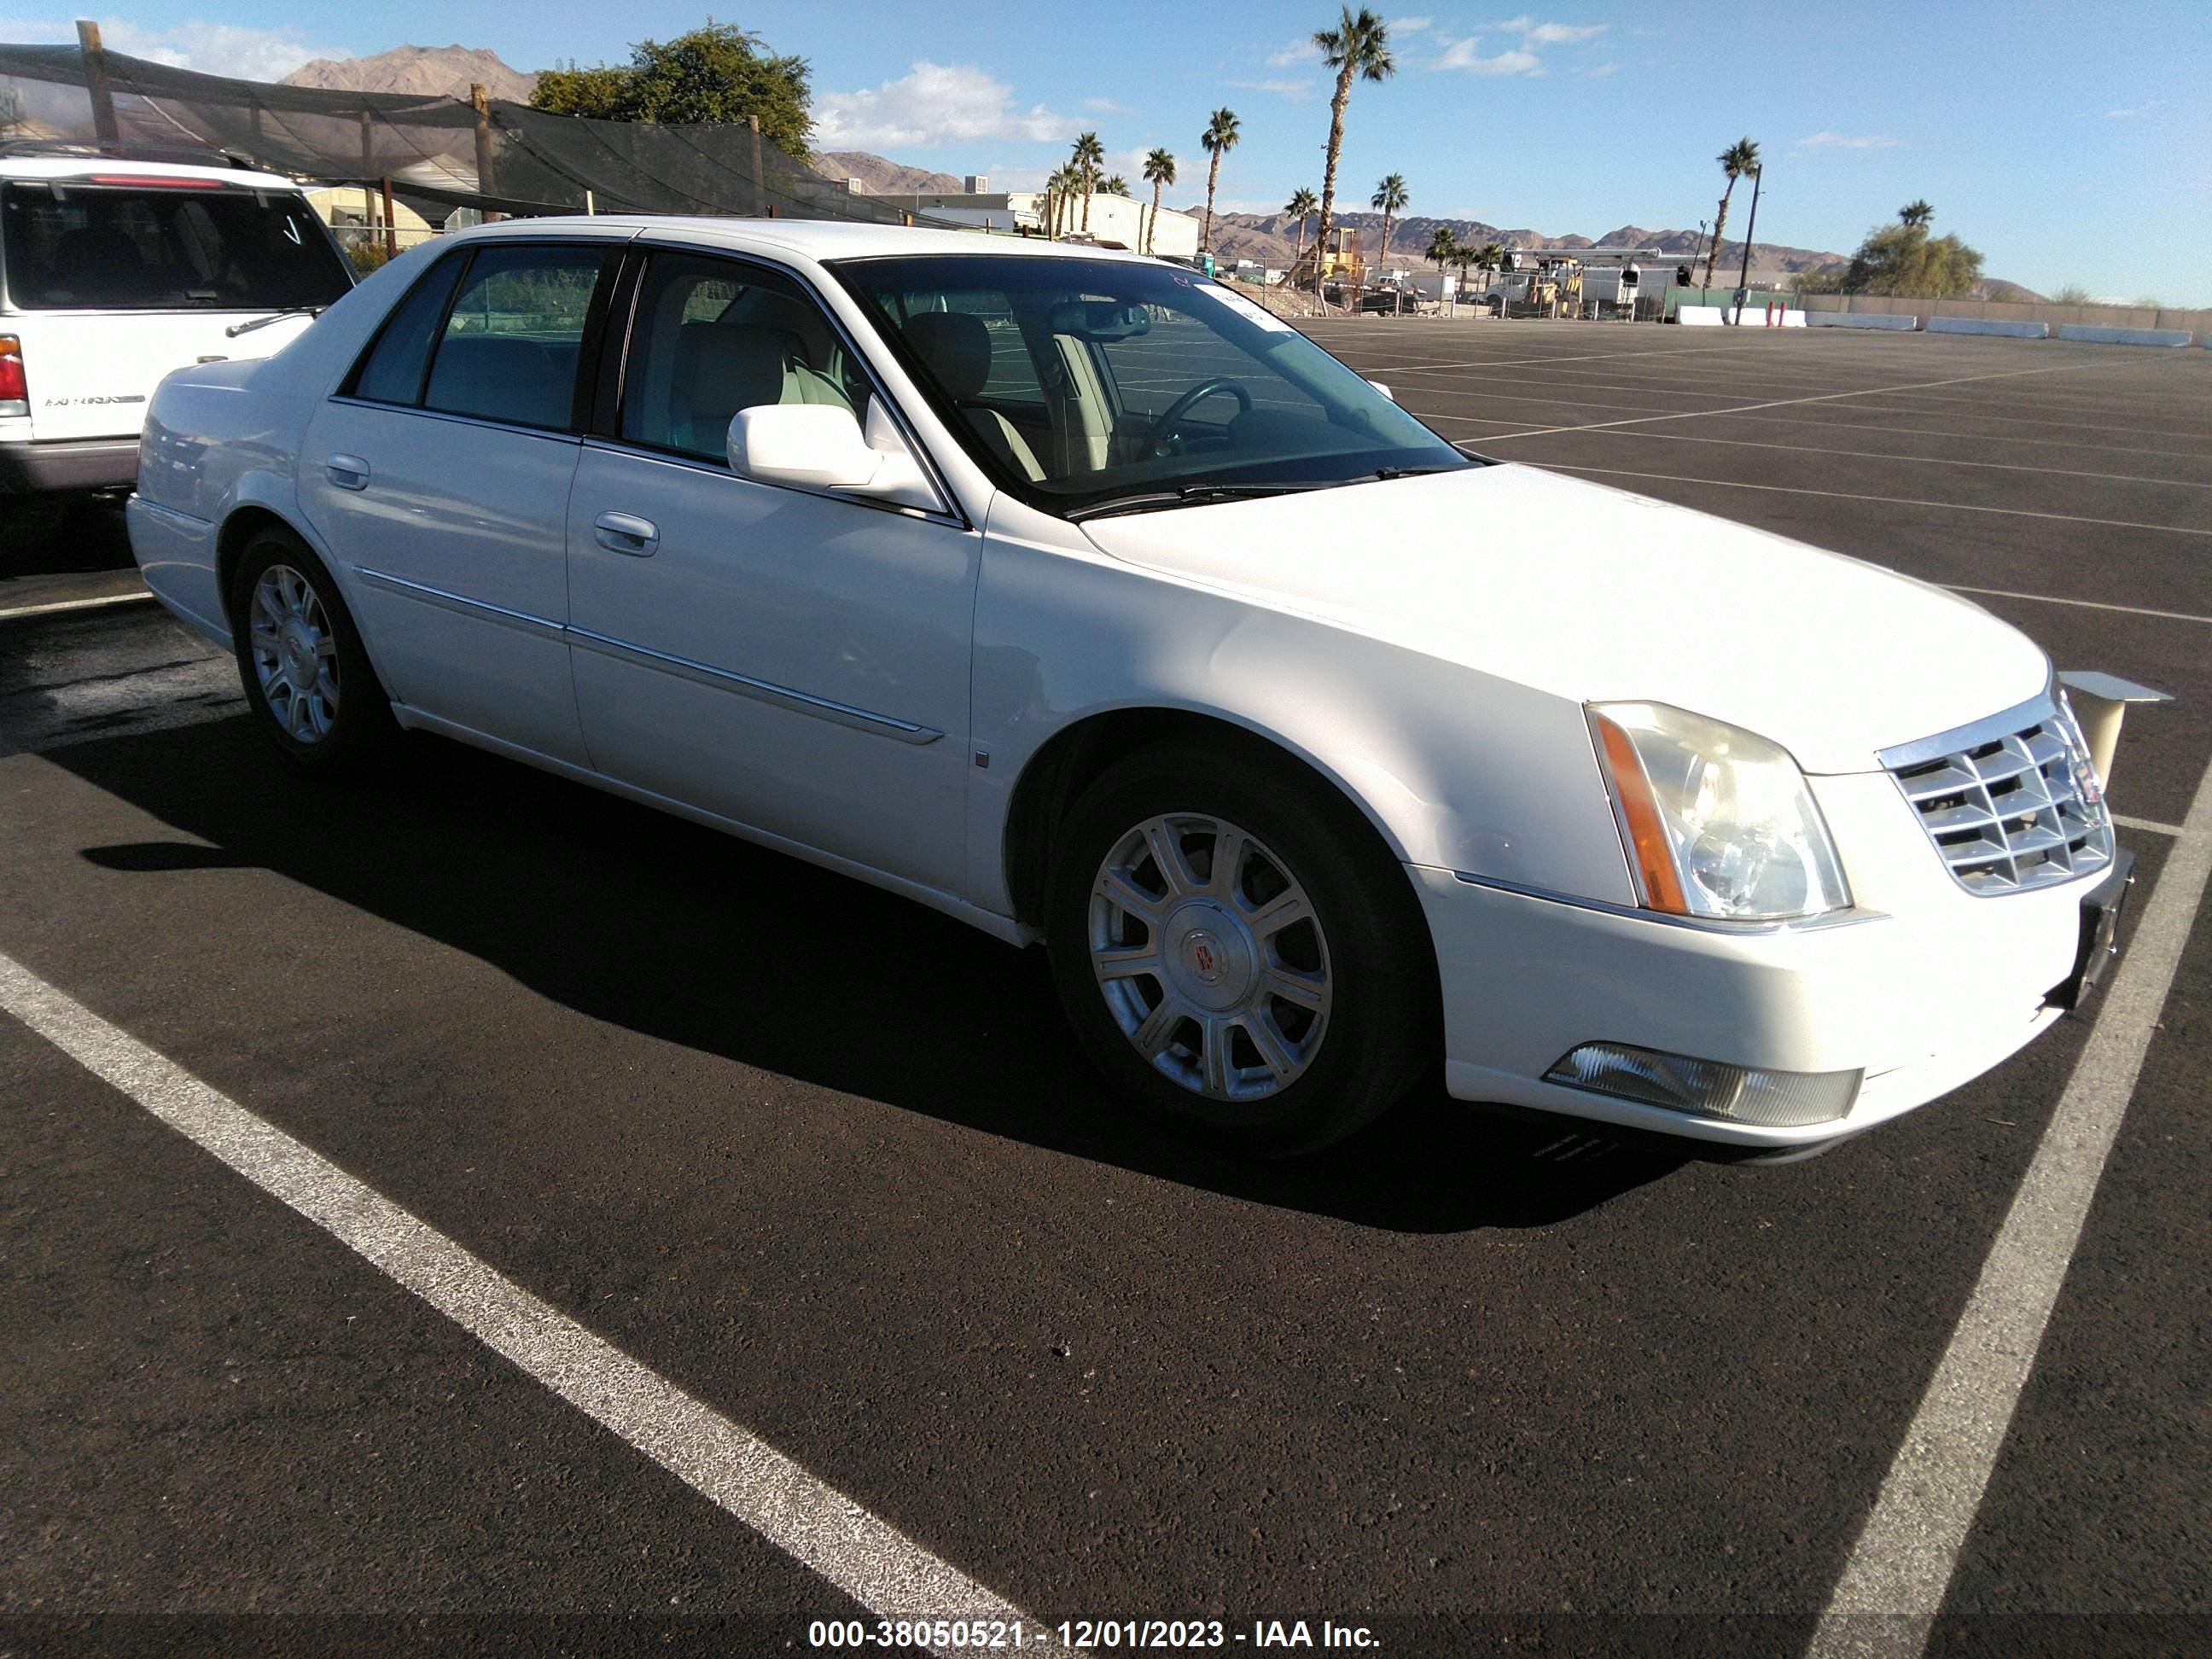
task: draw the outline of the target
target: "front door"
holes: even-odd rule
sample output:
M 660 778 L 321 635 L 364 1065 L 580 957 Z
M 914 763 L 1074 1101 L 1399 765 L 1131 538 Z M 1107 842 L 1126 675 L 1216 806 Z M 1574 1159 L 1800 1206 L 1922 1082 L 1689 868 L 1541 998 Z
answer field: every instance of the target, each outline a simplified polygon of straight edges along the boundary
M 392 694 L 411 709 L 571 764 L 588 763 L 575 714 L 564 631 L 568 611 L 565 551 L 568 502 L 579 459 L 578 363 L 595 290 L 619 246 L 533 242 L 478 246 L 440 262 L 399 307 L 353 377 L 314 416 L 302 453 L 298 484 L 307 516 L 345 566 L 349 593 Z
M 769 834 L 940 891 L 963 890 L 971 623 L 980 537 L 949 517 L 753 483 L 731 474 L 725 455 L 726 428 L 737 409 L 779 401 L 841 404 L 864 419 L 877 390 L 818 304 L 791 276 L 726 259 L 666 250 L 650 256 L 641 283 L 618 407 L 605 434 L 586 442 L 568 511 L 572 665 L 584 735 L 596 767 L 613 778 Z

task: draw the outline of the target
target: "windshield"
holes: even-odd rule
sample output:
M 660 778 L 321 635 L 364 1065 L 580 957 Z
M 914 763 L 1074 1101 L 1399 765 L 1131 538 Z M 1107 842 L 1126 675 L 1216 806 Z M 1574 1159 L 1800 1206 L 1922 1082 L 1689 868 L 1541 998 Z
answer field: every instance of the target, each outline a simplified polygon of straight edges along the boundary
M 1170 505 L 1216 494 L 1261 493 L 1476 465 L 1297 331 L 1232 290 L 1188 270 L 1139 261 L 981 254 L 848 261 L 833 267 L 971 453 L 1002 484 L 1036 505 L 1067 515 L 1109 509 L 1121 500 Z
M 351 270 L 301 197 L 290 191 L 256 191 L 210 181 L 125 186 L 58 179 L 50 183 L 10 182 L 0 190 L 0 258 L 4 258 L 8 296 L 17 310 L 269 310 L 330 306 L 351 286 Z

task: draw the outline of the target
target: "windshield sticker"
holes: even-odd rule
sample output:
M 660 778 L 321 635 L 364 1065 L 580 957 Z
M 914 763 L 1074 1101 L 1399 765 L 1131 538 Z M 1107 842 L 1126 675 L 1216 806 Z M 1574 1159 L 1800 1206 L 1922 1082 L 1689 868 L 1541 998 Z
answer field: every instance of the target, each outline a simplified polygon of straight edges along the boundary
M 1206 292 L 1249 322 L 1267 330 L 1286 333 L 1296 333 L 1291 326 L 1238 292 L 1219 284 L 1201 286 L 1200 291 Z

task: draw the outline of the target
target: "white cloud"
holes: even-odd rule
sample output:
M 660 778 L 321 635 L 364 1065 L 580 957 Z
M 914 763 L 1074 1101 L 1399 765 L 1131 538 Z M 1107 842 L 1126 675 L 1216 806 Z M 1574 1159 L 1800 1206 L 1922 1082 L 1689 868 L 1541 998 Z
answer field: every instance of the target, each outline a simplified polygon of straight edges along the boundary
M 1583 26 L 1538 21 L 1532 17 L 1525 15 L 1493 26 L 1502 31 L 1520 35 L 1524 46 L 1572 44 L 1590 39 L 1607 31 L 1612 26 L 1605 24 Z
M 1832 131 L 1824 131 L 1796 141 L 1795 148 L 1820 148 L 1869 150 L 1897 147 L 1900 141 L 1892 137 L 1881 136 L 1850 137 Z
M 1129 106 L 1107 98 L 1093 98 L 1082 100 L 1082 107 L 1087 111 L 1106 114 L 1121 114 L 1132 112 Z
M 1292 43 L 1270 54 L 1266 60 L 1267 67 L 1279 69 L 1318 61 L 1321 53 L 1310 37 Z
M 1618 61 L 1609 61 L 1592 68 L 1577 71 L 1577 78 L 1601 78 L 1612 76 L 1619 71 L 1621 66 Z
M 994 137 L 1054 142 L 1073 137 L 1080 124 L 1040 104 L 1017 109 L 1011 88 L 976 66 L 940 64 L 924 60 L 915 62 L 907 75 L 875 88 L 823 94 L 815 100 L 816 143 L 828 149 L 925 146 Z
M 2139 106 L 2111 109 L 2106 112 L 2106 118 L 2118 120 L 2136 118 L 2150 114 L 2160 106 L 2160 100 L 2153 100 Z
M 1543 73 L 1540 59 L 1533 52 L 1518 47 L 1486 58 L 1479 54 L 1479 38 L 1470 38 L 1443 42 L 1447 50 L 1429 66 L 1438 70 L 1462 70 L 1476 76 L 1533 76 Z
M 1231 88 L 1274 94 L 1294 102 L 1310 95 L 1315 88 L 1315 83 L 1310 80 L 1269 79 L 1266 80 L 1233 80 L 1227 82 Z
M 1431 27 L 1435 19 L 1429 15 L 1389 19 L 1387 27 L 1394 39 L 1426 31 Z
M 317 45 L 292 27 L 263 29 L 195 20 L 155 27 L 119 21 L 101 22 L 102 44 L 116 52 L 194 71 L 250 80 L 275 81 L 314 58 L 343 58 L 353 55 L 342 50 Z M 0 37 L 18 41 L 75 43 L 75 23 L 0 19 Z

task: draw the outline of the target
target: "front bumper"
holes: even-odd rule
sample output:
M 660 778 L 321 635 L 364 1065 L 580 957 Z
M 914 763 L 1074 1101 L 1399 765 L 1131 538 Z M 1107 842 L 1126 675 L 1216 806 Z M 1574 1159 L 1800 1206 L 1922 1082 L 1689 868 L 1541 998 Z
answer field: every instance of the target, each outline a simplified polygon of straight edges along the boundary
M 140 441 L 136 437 L 0 442 L 0 495 L 33 495 L 131 487 L 136 482 Z
M 1818 923 L 1759 931 L 1692 927 L 1491 885 L 1448 871 L 1408 866 L 1437 948 L 1446 1017 L 1446 1086 L 1455 1097 L 1507 1103 L 1750 1150 L 1812 1146 L 1854 1134 L 1947 1093 L 2002 1061 L 2062 1016 L 2049 996 L 2073 975 L 2082 935 L 2081 900 L 2094 879 L 1990 899 L 1955 890 L 1912 823 L 1901 866 L 1855 888 L 1863 906 L 1875 889 L 1888 902 Z M 1650 1105 L 1544 1080 L 1544 1073 L 1574 1048 L 1590 1042 L 1618 1043 L 1740 1066 L 1800 1073 L 1863 1072 L 1852 1106 L 1840 1119 L 1790 1127 L 1751 1125 Z

